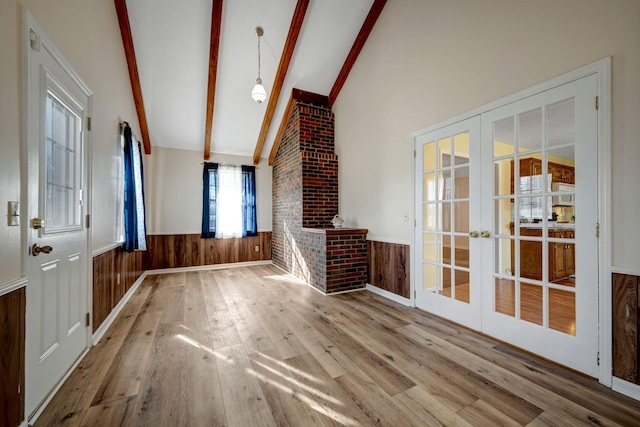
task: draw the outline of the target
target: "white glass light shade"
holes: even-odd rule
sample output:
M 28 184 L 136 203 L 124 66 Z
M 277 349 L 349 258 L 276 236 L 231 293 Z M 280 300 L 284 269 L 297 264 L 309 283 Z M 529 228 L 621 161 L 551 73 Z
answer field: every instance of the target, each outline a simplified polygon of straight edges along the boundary
M 253 86 L 252 95 L 253 99 L 259 104 L 260 104 L 265 100 L 267 96 L 266 91 L 264 87 L 260 78 L 258 78 L 254 87 Z

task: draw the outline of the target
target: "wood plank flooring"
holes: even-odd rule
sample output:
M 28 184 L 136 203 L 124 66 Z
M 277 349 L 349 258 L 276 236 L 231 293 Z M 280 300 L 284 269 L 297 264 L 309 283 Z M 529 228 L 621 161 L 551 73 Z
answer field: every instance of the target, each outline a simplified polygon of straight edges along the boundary
M 40 417 L 35 426 L 416 426 L 629 426 L 640 425 L 640 402 L 624 397 L 583 376 L 420 311 L 397 304 L 365 291 L 326 297 L 270 265 L 147 276 L 101 341 L 84 358 Z

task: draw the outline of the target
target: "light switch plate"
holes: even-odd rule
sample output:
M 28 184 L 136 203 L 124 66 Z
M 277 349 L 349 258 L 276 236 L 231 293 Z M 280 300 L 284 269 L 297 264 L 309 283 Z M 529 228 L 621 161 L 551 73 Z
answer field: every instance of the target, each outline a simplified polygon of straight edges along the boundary
M 20 224 L 19 207 L 19 202 L 8 202 L 8 225 L 11 226 L 19 226 Z

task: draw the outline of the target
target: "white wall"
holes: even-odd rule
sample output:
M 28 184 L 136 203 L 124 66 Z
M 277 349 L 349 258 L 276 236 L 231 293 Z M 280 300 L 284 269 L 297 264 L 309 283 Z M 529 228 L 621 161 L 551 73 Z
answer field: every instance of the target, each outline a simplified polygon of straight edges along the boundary
M 21 22 L 23 5 L 28 9 L 93 92 L 93 224 L 92 233 L 94 250 L 113 243 L 115 235 L 115 207 L 117 186 L 112 166 L 116 160 L 118 124 L 121 119 L 128 120 L 134 128 L 138 127 L 128 74 L 113 0 L 58 0 L 54 1 L 34 0 L 1 0 L 0 5 L 0 208 L 3 218 L 0 222 L 0 285 L 22 276 L 22 247 L 20 227 L 7 227 L 6 215 L 7 202 L 19 200 L 24 197 L 20 190 L 21 180 L 20 161 L 22 106 L 22 52 Z M 28 218 L 22 218 L 23 224 L 27 223 Z
M 201 233 L 203 156 L 201 151 L 193 151 L 168 148 L 154 147 L 151 156 L 145 156 L 145 195 L 147 206 L 147 234 L 197 234 Z M 272 191 L 272 167 L 268 166 L 266 159 L 262 159 L 257 167 L 256 176 L 258 231 L 271 231 L 272 225 L 271 209 Z M 209 162 L 243 165 L 252 165 L 252 158 L 248 157 L 214 153 Z
M 505 0 L 389 0 L 358 59 L 334 107 L 336 118 L 336 150 L 340 159 L 340 212 L 349 224 L 369 229 L 369 238 L 410 243 L 412 230 L 411 222 L 403 222 L 403 213 L 411 211 L 411 179 L 412 153 L 410 133 L 605 57 L 612 56 L 613 106 L 612 164 L 613 178 L 613 266 L 640 268 L 640 224 L 637 220 L 640 204 L 639 134 L 640 128 L 640 2 L 633 0 L 540 0 L 533 2 Z

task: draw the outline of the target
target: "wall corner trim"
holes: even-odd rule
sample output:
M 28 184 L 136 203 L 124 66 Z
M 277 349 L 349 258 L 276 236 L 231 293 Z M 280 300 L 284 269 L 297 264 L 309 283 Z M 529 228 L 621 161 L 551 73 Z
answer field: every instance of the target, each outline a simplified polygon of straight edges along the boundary
M 147 272 L 143 272 L 134 283 L 126 294 L 122 297 L 118 303 L 111 311 L 93 335 L 92 338 L 92 346 L 96 345 L 115 320 L 120 312 L 136 291 L 137 289 L 147 276 Z

